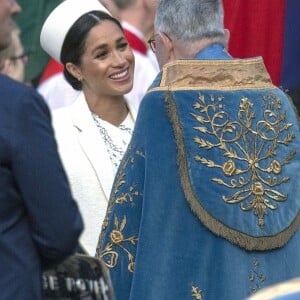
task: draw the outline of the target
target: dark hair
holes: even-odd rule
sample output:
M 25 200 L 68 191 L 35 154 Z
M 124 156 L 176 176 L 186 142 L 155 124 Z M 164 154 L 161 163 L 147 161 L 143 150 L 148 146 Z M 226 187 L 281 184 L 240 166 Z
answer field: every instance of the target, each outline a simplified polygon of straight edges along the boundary
M 64 75 L 69 84 L 76 90 L 82 90 L 82 83 L 76 79 L 73 75 L 69 73 L 65 65 L 68 61 L 76 65 L 80 65 L 80 60 L 85 48 L 85 45 L 88 34 L 93 27 L 105 20 L 108 20 L 113 22 L 123 31 L 122 27 L 119 21 L 108 14 L 101 11 L 91 11 L 81 16 L 72 26 L 68 32 L 66 36 L 62 47 L 61 56 L 61 61 L 64 65 Z

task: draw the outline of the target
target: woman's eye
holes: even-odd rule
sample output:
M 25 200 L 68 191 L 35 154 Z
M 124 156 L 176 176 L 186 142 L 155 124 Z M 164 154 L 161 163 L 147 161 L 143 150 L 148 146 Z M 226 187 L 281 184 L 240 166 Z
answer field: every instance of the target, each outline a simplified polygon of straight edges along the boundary
M 97 59 L 102 59 L 106 57 L 107 56 L 107 52 L 100 52 L 102 53 L 98 53 L 96 56 Z
M 126 42 L 122 43 L 120 43 L 118 47 L 120 48 L 118 49 L 126 49 L 128 45 L 128 43 Z

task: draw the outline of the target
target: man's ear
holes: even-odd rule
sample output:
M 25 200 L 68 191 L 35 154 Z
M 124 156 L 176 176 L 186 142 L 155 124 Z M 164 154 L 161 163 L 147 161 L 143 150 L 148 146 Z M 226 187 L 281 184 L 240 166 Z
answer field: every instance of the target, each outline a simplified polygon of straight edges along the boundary
M 224 29 L 224 36 L 225 42 L 224 40 L 225 44 L 224 42 L 225 45 L 225 48 L 228 49 L 229 42 L 230 38 L 230 31 L 228 29 Z
M 161 40 L 164 45 L 165 51 L 165 56 L 171 61 L 175 59 L 174 47 L 173 43 L 169 37 L 165 34 L 161 32 L 159 32 Z
M 9 75 L 10 68 L 11 62 L 11 60 L 7 58 L 6 60 L 5 58 L 1 64 L 0 69 L 0 73 L 4 74 Z
M 67 62 L 69 63 L 65 63 L 67 64 L 65 65 L 68 72 L 79 81 L 82 81 L 82 75 L 80 69 L 74 64 L 70 62 Z

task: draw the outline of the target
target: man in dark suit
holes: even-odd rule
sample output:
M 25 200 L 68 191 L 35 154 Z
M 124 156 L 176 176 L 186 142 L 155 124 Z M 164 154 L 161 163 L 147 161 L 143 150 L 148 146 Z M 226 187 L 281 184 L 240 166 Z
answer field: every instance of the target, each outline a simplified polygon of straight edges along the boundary
M 0 74 L 0 217 L 0 300 L 19 300 L 37 300 L 42 299 L 42 271 L 59 263 L 75 251 L 78 245 L 78 239 L 83 227 L 82 220 L 76 204 L 71 195 L 67 179 L 59 158 L 52 128 L 49 111 L 42 98 L 37 94 L 35 90 L 10 79 Z M 20 7 L 15 0 L 0 0 L 0 49 L 4 48 L 9 44 L 12 16 L 20 11 Z

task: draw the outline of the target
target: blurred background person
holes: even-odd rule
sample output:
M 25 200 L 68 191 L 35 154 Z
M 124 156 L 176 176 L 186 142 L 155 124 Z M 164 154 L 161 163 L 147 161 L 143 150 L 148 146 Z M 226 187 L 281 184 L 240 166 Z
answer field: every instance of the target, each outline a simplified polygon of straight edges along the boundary
M 11 40 L 10 44 L 7 48 L 0 51 L 0 73 L 4 74 L 18 81 L 23 82 L 25 74 L 25 67 L 28 61 L 28 54 L 24 50 L 20 37 L 20 30 L 17 24 L 13 21 L 13 28 L 11 34 Z
M 112 0 L 99 0 L 102 5 L 110 12 L 113 17 L 119 20 L 120 20 L 120 10 L 117 4 Z M 127 1 L 130 3 L 131 0 Z
M 158 73 L 159 67 L 156 58 L 148 47 L 146 37 L 148 36 L 149 32 L 153 30 L 154 17 L 157 0 L 112 0 L 119 9 L 119 13 L 122 26 L 124 30 L 124 33 L 135 56 L 135 64 L 134 85 L 131 93 L 136 102 L 136 107 L 138 107 L 144 95 Z
M 85 224 L 85 230 L 81 238 L 82 247 L 89 255 L 94 255 L 102 222 L 104 218 L 115 173 L 131 138 L 136 116 L 136 111 L 125 96 L 132 88 L 134 68 L 134 56 L 123 33 L 120 23 L 96 0 L 65 0 L 51 12 L 42 28 L 41 37 L 41 44 L 44 50 L 57 61 L 63 64 L 65 77 L 71 86 L 80 92 L 75 101 L 70 105 L 53 111 L 53 122 L 60 155 L 69 179 L 74 197 L 78 202 Z
M 18 15 L 14 18 L 20 29 L 21 33 L 20 35 L 22 43 L 27 53 L 31 53 L 30 56 L 31 58 L 28 62 L 25 72 L 25 77 L 24 82 L 33 86 L 36 87 L 39 81 L 41 75 L 49 60 L 49 55 L 43 51 L 40 45 L 39 41 L 39 37 L 42 26 L 46 18 L 50 12 L 55 7 L 62 1 L 60 0 L 18 0 L 22 8 L 22 13 Z

